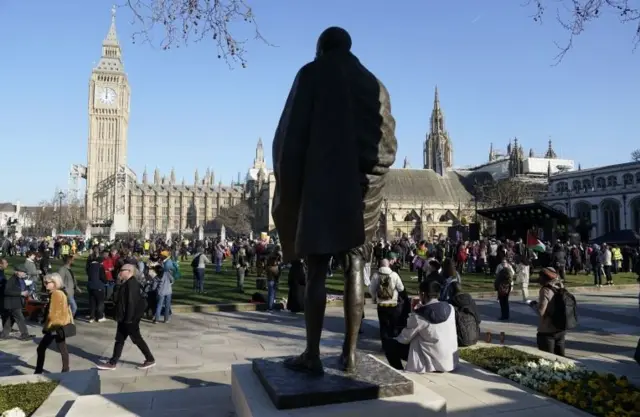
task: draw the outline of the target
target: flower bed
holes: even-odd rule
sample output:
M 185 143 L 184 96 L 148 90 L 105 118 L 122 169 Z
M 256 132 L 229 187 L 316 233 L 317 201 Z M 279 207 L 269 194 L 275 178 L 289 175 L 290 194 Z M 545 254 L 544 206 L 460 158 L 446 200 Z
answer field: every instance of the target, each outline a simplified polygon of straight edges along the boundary
M 57 381 L 45 382 L 25 383 L 10 385 L 6 385 L 0 386 L 0 413 L 16 408 L 20 409 L 28 416 L 35 412 L 45 401 L 51 394 L 58 385 Z
M 549 360 L 508 347 L 481 347 L 481 348 L 460 349 L 460 357 L 469 362 L 558 400 L 599 417 L 640 417 L 640 389 L 630 384 L 626 377 L 617 377 L 611 374 L 602 374 L 590 371 L 575 364 Z

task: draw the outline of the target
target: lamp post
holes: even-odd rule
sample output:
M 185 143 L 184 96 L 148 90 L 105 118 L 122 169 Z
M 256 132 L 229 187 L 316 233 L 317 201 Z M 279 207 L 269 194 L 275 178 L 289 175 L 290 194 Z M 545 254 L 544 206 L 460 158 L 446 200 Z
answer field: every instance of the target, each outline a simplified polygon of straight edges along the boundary
M 60 233 L 63 231 L 61 230 L 62 224 L 62 201 L 64 197 L 64 194 L 61 190 L 58 194 L 59 205 L 58 222 L 58 233 Z

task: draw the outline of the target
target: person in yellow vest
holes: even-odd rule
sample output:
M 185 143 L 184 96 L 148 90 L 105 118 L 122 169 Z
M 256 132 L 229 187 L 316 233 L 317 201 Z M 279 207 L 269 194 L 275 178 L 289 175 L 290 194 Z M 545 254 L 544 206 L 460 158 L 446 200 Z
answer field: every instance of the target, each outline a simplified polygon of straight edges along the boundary
M 71 246 L 71 252 L 74 256 L 77 252 L 77 244 L 75 240 L 73 240 Z
M 71 248 L 67 241 L 64 241 L 61 247 L 61 254 L 62 256 L 66 256 L 70 255 L 70 252 Z
M 425 275 L 424 272 L 425 272 L 426 262 L 428 258 L 428 250 L 424 241 L 419 243 L 416 249 L 416 255 L 413 261 L 414 270 L 417 270 L 418 276 L 418 280 L 420 283 Z
M 150 242 L 147 240 L 145 240 L 143 244 L 144 255 L 149 255 L 150 246 Z
M 621 249 L 616 245 L 612 245 L 611 251 L 612 255 L 612 265 L 613 273 L 616 274 L 620 271 L 622 261 L 623 257 L 622 256 Z

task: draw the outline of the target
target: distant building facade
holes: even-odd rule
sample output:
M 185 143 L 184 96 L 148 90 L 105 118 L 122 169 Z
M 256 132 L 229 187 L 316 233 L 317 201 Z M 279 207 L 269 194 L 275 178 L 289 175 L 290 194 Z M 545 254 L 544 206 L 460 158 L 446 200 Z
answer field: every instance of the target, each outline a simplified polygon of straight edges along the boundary
M 589 238 L 594 238 L 613 231 L 630 229 L 640 233 L 640 162 L 630 162 L 587 169 L 579 169 L 572 171 L 554 174 L 550 177 L 547 193 L 542 197 L 542 201 L 572 217 L 580 220 L 589 227 Z

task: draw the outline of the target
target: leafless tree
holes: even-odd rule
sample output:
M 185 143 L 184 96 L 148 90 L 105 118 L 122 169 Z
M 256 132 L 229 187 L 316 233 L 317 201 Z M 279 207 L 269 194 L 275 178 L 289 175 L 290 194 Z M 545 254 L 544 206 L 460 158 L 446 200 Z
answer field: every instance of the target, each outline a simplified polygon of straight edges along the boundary
M 86 224 L 84 207 L 75 202 L 62 200 L 62 205 L 60 205 L 60 200 L 56 196 L 50 200 L 45 200 L 39 203 L 37 207 L 32 207 L 27 214 L 26 225 L 29 234 L 41 235 L 50 233 L 54 228 L 59 233 L 70 230 L 80 231 L 84 231 Z
M 634 25 L 634 33 L 633 40 L 634 50 L 640 43 L 640 6 L 636 0 L 528 0 L 526 4 L 536 9 L 533 15 L 534 21 L 541 23 L 548 14 L 550 9 L 561 26 L 566 29 L 569 35 L 568 40 L 562 44 L 556 43 L 559 51 L 555 58 L 556 65 L 561 62 L 567 53 L 573 46 L 574 39 L 583 33 L 589 25 L 601 18 L 612 15 L 618 18 L 621 23 L 630 23 Z
M 485 182 L 476 184 L 475 188 L 475 197 L 480 205 L 484 208 L 489 208 L 504 207 L 522 204 L 530 203 L 534 201 L 540 187 L 537 187 L 533 184 L 520 181 L 507 179 L 507 180 Z
M 244 68 L 247 64 L 245 45 L 249 39 L 241 39 L 238 35 L 238 23 L 251 27 L 254 39 L 267 43 L 261 34 L 251 8 L 245 0 L 126 0 L 125 4 L 133 13 L 135 23 L 142 27 L 134 35 L 134 43 L 138 40 L 154 44 L 153 35 L 156 30 L 164 32 L 159 45 L 162 49 L 178 48 L 191 42 L 198 42 L 204 40 L 211 40 L 217 45 L 218 59 L 224 59 L 229 65 L 238 64 Z
M 640 162 L 640 149 L 635 149 L 631 154 L 631 159 L 636 162 Z
M 252 231 L 252 221 L 254 217 L 254 213 L 251 209 L 247 202 L 242 202 L 234 206 L 222 209 L 215 220 L 219 224 L 224 225 L 226 229 L 236 234 L 247 235 Z

